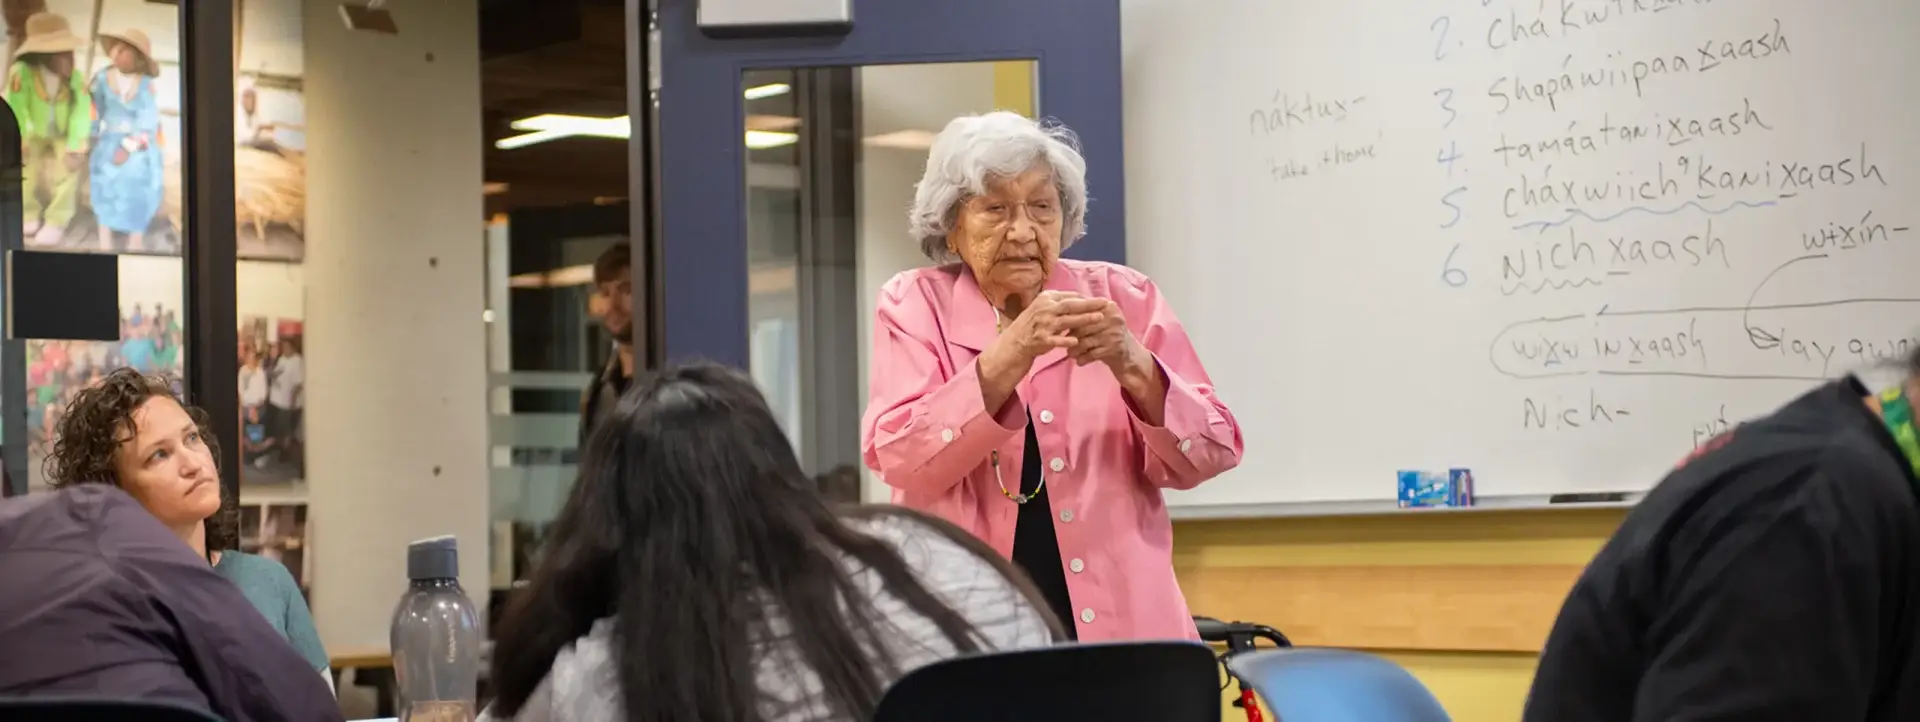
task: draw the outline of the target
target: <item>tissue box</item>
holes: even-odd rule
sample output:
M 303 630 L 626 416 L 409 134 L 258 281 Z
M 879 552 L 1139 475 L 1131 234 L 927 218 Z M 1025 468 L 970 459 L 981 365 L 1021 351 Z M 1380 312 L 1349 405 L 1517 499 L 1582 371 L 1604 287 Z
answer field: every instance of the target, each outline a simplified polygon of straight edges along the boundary
M 1405 508 L 1448 507 L 1467 507 L 1473 504 L 1473 475 L 1469 469 L 1455 468 L 1444 472 L 1405 470 L 1398 472 L 1398 507 Z

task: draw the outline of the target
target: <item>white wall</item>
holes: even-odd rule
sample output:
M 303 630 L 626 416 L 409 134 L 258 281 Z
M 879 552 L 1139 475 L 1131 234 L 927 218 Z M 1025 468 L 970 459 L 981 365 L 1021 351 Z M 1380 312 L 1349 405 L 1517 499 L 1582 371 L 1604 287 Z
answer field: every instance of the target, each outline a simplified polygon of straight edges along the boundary
M 305 320 L 306 286 L 304 268 L 301 264 L 263 261 L 239 261 L 236 270 L 236 297 L 239 316 L 243 318 L 253 316 L 281 319 Z
M 236 264 L 236 300 L 239 317 L 256 316 L 296 319 L 304 318 L 304 273 L 301 265 L 278 262 L 243 261 Z M 160 303 L 175 309 L 184 308 L 184 271 L 181 259 L 175 256 L 124 254 L 118 256 L 120 305 Z
M 179 257 L 122 254 L 117 257 L 119 301 L 124 311 L 139 303 L 150 311 L 154 303 L 177 309 L 184 309 L 184 267 Z
M 305 283 L 302 265 L 277 262 L 239 261 L 236 266 L 236 303 L 239 318 L 262 316 L 269 318 L 304 320 Z M 178 310 L 184 308 L 184 277 L 180 257 L 124 254 L 118 257 L 120 302 L 126 309 L 140 303 L 150 309 L 155 303 Z
M 338 16 L 338 0 L 305 0 L 308 169 L 307 254 L 307 410 L 315 617 L 329 650 L 386 646 L 391 612 L 405 585 L 405 545 L 413 539 L 451 533 L 460 540 L 462 583 L 482 605 L 487 587 L 486 351 L 483 324 L 483 224 L 477 3 L 467 2 L 390 3 L 400 35 L 347 31 Z
M 859 339 L 860 389 L 866 389 L 875 299 L 882 285 L 898 272 L 929 264 L 907 231 L 907 215 L 926 162 L 926 151 L 868 146 L 862 148 L 857 171 L 857 278 L 860 288 Z M 873 66 L 857 69 L 861 132 L 867 136 L 909 129 L 937 132 L 956 116 L 994 111 L 993 63 Z M 891 492 L 863 466 L 863 499 L 870 502 L 887 501 Z

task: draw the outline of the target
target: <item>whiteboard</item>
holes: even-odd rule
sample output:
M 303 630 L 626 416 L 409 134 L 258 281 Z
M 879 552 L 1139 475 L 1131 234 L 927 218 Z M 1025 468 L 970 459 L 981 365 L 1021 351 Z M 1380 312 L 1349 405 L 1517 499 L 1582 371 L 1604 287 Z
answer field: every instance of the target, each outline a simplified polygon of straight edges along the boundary
M 1875 365 L 1920 343 L 1920 86 L 1906 77 L 1920 65 L 1920 47 L 1905 37 L 1920 24 L 1920 4 L 1907 0 L 1432 0 L 1124 0 L 1129 260 L 1156 280 L 1185 322 L 1222 396 L 1240 420 L 1247 449 L 1242 467 L 1168 502 L 1180 509 L 1356 503 L 1391 507 L 1397 469 L 1472 468 L 1480 496 L 1543 500 L 1555 493 L 1645 490 L 1698 442 L 1742 419 L 1765 413 L 1826 379 Z

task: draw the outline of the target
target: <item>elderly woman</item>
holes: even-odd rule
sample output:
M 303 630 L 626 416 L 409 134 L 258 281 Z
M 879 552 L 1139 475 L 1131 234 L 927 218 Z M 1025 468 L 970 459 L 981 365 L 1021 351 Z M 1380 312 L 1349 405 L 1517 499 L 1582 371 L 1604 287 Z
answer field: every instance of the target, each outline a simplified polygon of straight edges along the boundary
M 935 141 L 910 215 L 911 229 L 926 256 L 940 265 L 900 273 L 883 286 L 877 301 L 868 405 L 863 423 L 864 461 L 894 488 L 894 502 L 948 519 L 979 536 L 1030 574 L 1052 607 L 1080 641 L 1197 637 L 1170 565 L 1171 529 L 1161 491 L 1194 487 L 1239 463 L 1243 445 L 1237 422 L 1218 398 L 1181 324 L 1148 277 L 1123 265 L 1062 259 L 1061 251 L 1084 234 L 1087 197 L 1084 162 L 1071 131 L 1003 112 L 953 120 Z

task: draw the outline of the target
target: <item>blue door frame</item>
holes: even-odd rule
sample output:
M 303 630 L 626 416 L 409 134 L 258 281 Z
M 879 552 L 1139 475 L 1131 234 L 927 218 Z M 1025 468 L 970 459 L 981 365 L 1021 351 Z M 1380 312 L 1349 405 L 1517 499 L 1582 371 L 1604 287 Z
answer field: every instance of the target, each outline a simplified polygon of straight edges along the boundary
M 668 360 L 703 358 L 745 369 L 749 359 L 748 273 L 742 71 L 752 69 L 1036 59 L 1038 112 L 1074 129 L 1089 160 L 1089 234 L 1072 248 L 1072 257 L 1124 263 L 1126 250 L 1121 111 L 1120 0 L 854 0 L 853 26 L 845 35 L 719 39 L 702 34 L 696 23 L 697 0 L 659 0 L 661 88 L 659 108 L 660 210 L 659 270 L 663 355 Z

